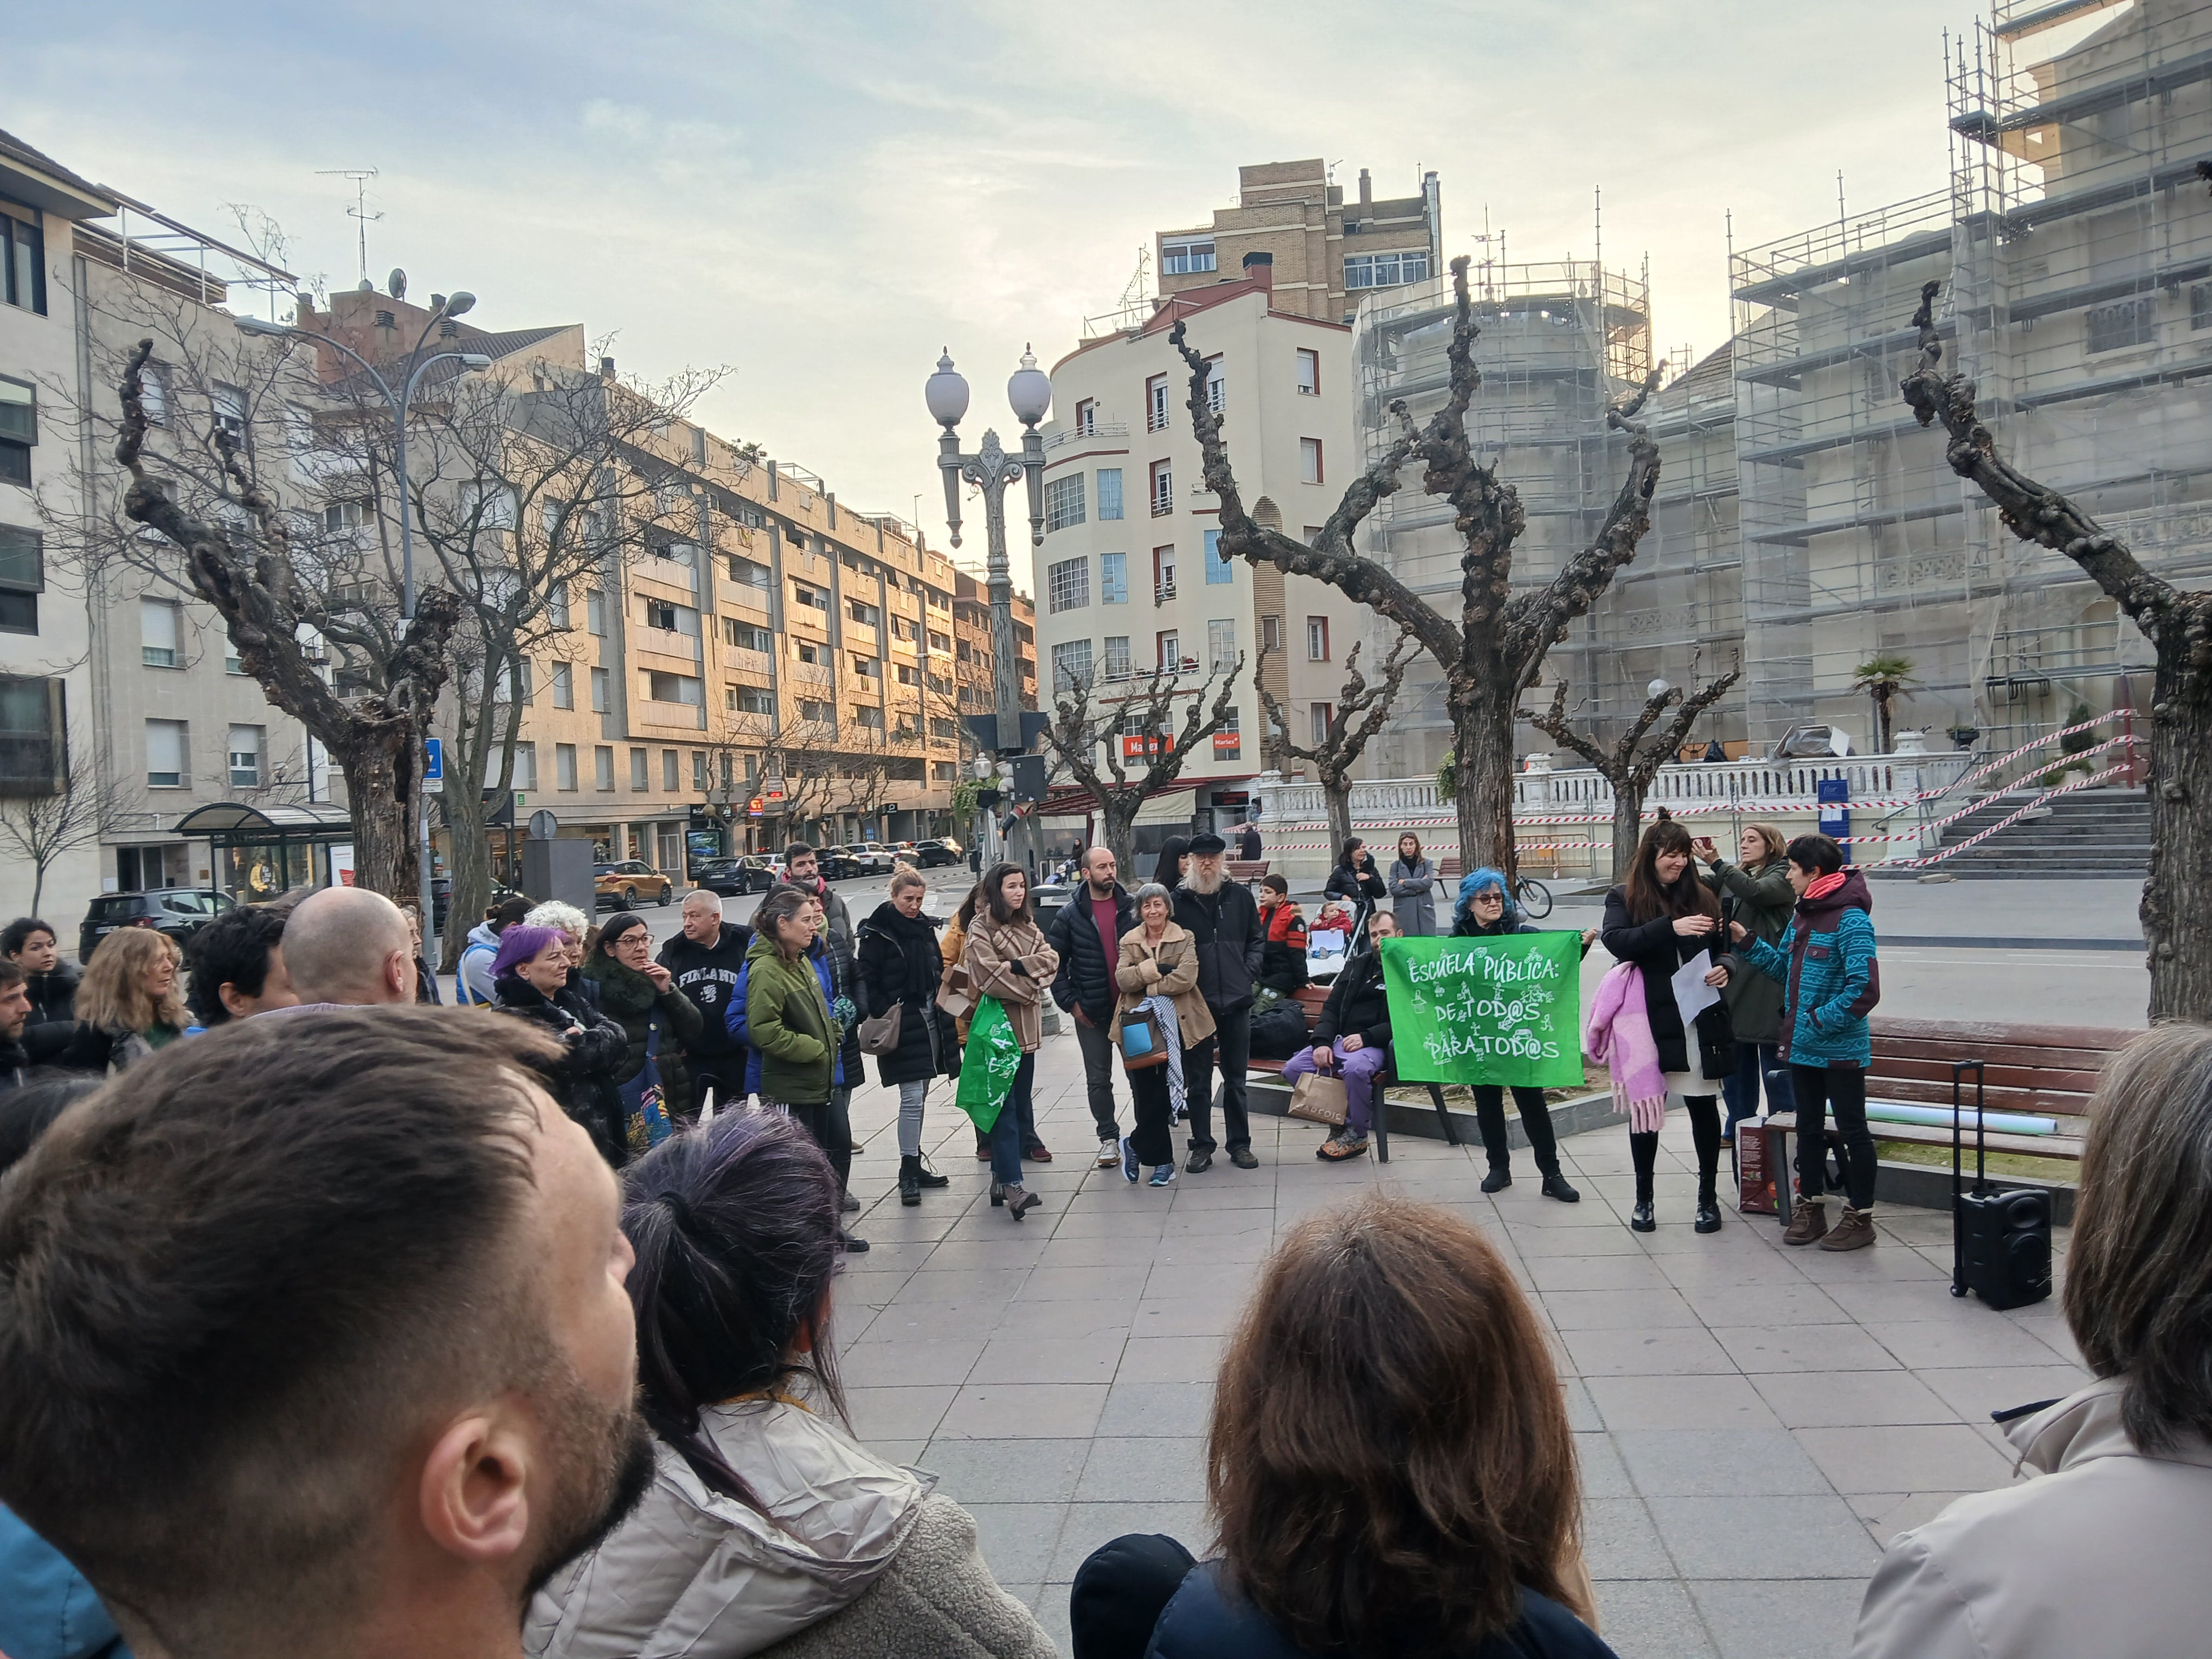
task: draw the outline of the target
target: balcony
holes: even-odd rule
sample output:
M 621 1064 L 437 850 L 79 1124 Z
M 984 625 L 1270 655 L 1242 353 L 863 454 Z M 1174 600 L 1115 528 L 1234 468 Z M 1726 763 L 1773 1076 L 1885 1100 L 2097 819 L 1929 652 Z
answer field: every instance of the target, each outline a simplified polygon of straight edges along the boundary
M 1155 604 L 1157 607 L 1172 601 L 1176 598 L 1176 586 L 1175 581 L 1171 579 L 1155 585 Z
M 1086 427 L 1073 427 L 1048 434 L 1042 441 L 1048 453 L 1069 443 L 1091 439 L 1125 439 L 1129 434 L 1126 422 L 1096 420 Z
M 787 660 L 784 678 L 792 683 L 800 684 L 827 685 L 833 684 L 833 671 L 828 665 L 820 663 L 811 664 L 793 659 Z
M 1155 495 L 1151 504 L 1151 517 L 1158 518 L 1170 515 L 1175 508 L 1172 494 Z

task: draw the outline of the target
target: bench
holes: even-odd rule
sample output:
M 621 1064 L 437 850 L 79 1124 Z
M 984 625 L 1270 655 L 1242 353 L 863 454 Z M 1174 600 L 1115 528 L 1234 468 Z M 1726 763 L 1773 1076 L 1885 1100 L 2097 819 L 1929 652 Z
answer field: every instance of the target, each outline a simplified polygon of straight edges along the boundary
M 1377 1161 L 1388 1164 L 1389 1158 L 1386 1103 L 1388 1088 L 1398 1082 L 1393 1064 L 1376 1075 L 1374 1084 L 1372 1136 L 1376 1144 Z M 1328 988 L 1308 984 L 1285 1000 L 1300 1007 L 1310 1035 L 1317 1024 L 1328 999 Z M 1461 1144 L 1444 1102 L 1440 1085 L 1432 1082 L 1423 1085 L 1427 1090 L 1448 1145 L 1456 1146 Z M 1255 1059 L 1249 1060 L 1249 1073 L 1281 1078 L 1284 1060 Z
M 1982 1068 L 1984 1109 L 2055 1117 L 2060 1132 L 2048 1136 L 1989 1131 L 1984 1140 L 1988 1151 L 2079 1163 L 2086 1146 L 2089 1099 L 2111 1055 L 2140 1034 L 2117 1029 L 1920 1020 L 1877 1017 L 1872 1020 L 1872 1061 L 1867 1078 L 1868 1100 L 1950 1109 L 1955 1065 L 1978 1061 Z M 1876 1139 L 1948 1148 L 1952 1142 L 1951 1127 L 1871 1121 L 1869 1126 Z M 1771 1170 L 1789 1168 L 1784 1145 L 1797 1127 L 1794 1113 L 1777 1113 L 1759 1125 L 1770 1136 Z M 1784 1222 L 1789 1218 L 1790 1182 L 1776 1181 L 1777 1208 Z M 1963 1077 L 1961 1103 L 1971 1109 L 1974 1103 L 1974 1074 Z M 1962 1127 L 1960 1139 L 1970 1161 L 1975 1136 Z M 1840 1144 L 1831 1115 L 1825 1123 L 1827 1141 Z
M 1272 861 L 1265 858 L 1258 860 L 1230 859 L 1225 860 L 1225 869 L 1230 878 L 1248 887 L 1254 886 L 1268 873 Z

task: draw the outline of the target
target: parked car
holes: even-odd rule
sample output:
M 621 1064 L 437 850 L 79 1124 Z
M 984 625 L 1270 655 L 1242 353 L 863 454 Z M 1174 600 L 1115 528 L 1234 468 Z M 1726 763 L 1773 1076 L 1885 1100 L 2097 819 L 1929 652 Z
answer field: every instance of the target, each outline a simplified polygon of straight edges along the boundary
M 896 861 L 893 851 L 889 846 L 879 842 L 864 842 L 852 849 L 860 873 L 889 874 L 894 867 Z
M 88 961 L 101 939 L 124 927 L 146 927 L 156 929 L 183 945 L 210 921 L 237 907 L 237 901 L 217 890 L 197 888 L 167 888 L 103 895 L 93 900 L 80 927 L 79 961 Z
M 450 908 L 452 882 L 450 878 L 441 877 L 433 878 L 432 887 L 434 928 L 443 937 Z M 495 882 L 487 902 L 487 913 L 509 898 L 525 896 L 511 887 Z
M 766 891 L 781 878 L 781 868 L 777 862 L 757 854 L 703 860 L 692 866 L 693 886 L 725 896 Z
M 638 860 L 595 864 L 595 896 L 601 903 L 611 902 L 623 909 L 635 908 L 641 896 L 652 895 L 656 903 L 664 907 L 672 901 L 673 878 Z
M 861 873 L 857 848 L 830 844 L 820 848 L 817 856 L 817 867 L 823 879 L 831 881 L 847 878 Z
M 950 837 L 925 839 L 915 845 L 915 851 L 921 866 L 925 869 L 960 864 L 966 856 L 965 851 L 956 840 Z

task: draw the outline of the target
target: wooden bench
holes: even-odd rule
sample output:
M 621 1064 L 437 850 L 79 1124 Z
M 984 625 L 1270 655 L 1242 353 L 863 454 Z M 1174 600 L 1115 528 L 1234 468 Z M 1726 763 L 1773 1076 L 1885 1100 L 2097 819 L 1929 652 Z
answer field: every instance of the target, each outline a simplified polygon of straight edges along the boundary
M 1258 860 L 1230 859 L 1225 860 L 1225 869 L 1230 878 L 1249 887 L 1254 886 L 1268 873 L 1272 861 L 1265 858 Z
M 1990 1131 L 1984 1139 L 1988 1151 L 2079 1163 L 2086 1144 L 2090 1097 L 2111 1055 L 2140 1033 L 2116 1029 L 1920 1020 L 1878 1017 L 1872 1020 L 1872 1063 L 1867 1076 L 1868 1100 L 1949 1109 L 1953 1103 L 1954 1068 L 1960 1062 L 1978 1062 L 1982 1067 L 1984 1109 L 2055 1118 L 2059 1132 L 2047 1136 Z M 1869 1121 L 1875 1139 L 1948 1148 L 1953 1140 L 1951 1127 Z M 1796 1131 L 1795 1113 L 1777 1113 L 1762 1126 L 1771 1133 L 1785 1138 Z M 1781 1218 L 1789 1219 L 1790 1182 L 1775 1182 Z M 1974 1103 L 1975 1073 L 1968 1072 L 1960 1090 L 1961 1103 L 1970 1109 Z M 1780 1139 L 1770 1142 L 1774 1169 L 1789 1168 Z M 1841 1143 L 1831 1114 L 1824 1114 L 1825 1139 L 1833 1146 Z M 1971 1128 L 1961 1127 L 1960 1139 L 1970 1162 L 1975 1138 Z
M 1379 1163 L 1389 1162 L 1386 1103 L 1388 1087 L 1398 1083 L 1393 1062 L 1374 1078 L 1372 1133 Z M 1328 988 L 1310 984 L 1291 994 L 1286 1000 L 1300 1007 L 1310 1035 L 1316 1025 L 1328 1000 Z M 1443 1099 L 1439 1084 L 1425 1083 L 1448 1146 L 1461 1145 Z M 1281 1078 L 1285 1061 L 1255 1058 L 1249 1061 L 1249 1073 Z

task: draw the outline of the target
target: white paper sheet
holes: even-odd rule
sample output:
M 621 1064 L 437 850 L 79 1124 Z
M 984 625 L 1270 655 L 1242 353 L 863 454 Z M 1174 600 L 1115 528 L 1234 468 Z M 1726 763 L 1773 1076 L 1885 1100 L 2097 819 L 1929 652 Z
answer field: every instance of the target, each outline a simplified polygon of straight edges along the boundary
M 1701 1012 L 1722 1000 L 1719 990 L 1705 983 L 1705 976 L 1714 967 L 1710 951 L 1702 950 L 1671 977 L 1670 982 L 1686 1032 Z

